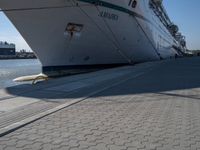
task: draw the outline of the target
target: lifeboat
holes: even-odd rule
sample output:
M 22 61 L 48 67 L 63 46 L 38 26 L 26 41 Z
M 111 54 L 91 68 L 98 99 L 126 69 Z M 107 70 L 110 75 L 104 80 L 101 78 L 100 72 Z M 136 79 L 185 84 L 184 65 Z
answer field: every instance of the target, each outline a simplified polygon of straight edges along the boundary
M 173 24 L 169 26 L 169 29 L 172 34 L 175 35 L 178 33 L 179 29 L 177 25 Z

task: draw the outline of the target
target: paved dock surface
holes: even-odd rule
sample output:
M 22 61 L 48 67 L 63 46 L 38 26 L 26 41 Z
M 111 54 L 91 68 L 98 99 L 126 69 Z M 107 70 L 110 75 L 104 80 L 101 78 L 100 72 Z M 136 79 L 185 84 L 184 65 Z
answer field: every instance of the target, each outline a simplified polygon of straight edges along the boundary
M 0 130 L 4 131 L 13 125 L 17 125 L 25 119 L 39 115 L 42 112 L 54 109 L 60 106 L 66 106 L 55 112 L 35 120 L 20 127 L 1 134 L 0 141 L 0 149 L 5 150 L 18 149 L 22 150 L 29 149 L 47 149 L 82 150 L 86 149 L 93 150 L 173 150 L 200 150 L 200 58 L 186 58 L 176 60 L 147 63 L 100 71 L 91 73 L 52 80 L 32 86 L 28 84 L 9 88 L 5 90 L 0 90 Z M 70 103 L 69 107 L 65 103 Z

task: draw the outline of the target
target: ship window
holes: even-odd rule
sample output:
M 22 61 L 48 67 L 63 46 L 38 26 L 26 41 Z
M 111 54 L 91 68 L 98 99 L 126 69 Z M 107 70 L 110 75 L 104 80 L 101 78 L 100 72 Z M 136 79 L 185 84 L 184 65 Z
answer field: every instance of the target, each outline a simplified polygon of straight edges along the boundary
M 154 7 L 152 1 L 150 0 L 149 2 L 149 6 L 152 10 Z

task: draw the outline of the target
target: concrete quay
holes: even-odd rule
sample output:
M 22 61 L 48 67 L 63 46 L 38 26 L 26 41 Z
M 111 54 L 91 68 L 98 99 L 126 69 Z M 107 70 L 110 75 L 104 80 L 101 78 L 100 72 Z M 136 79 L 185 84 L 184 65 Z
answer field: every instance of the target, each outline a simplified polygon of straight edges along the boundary
M 34 85 L 26 84 L 0 90 L 0 150 L 8 150 L 17 149 L 24 150 L 28 149 L 49 150 L 61 149 L 68 150 L 162 150 L 200 150 L 200 57 L 186 58 L 139 64 L 132 66 L 128 66 L 62 78 L 51 80 Z

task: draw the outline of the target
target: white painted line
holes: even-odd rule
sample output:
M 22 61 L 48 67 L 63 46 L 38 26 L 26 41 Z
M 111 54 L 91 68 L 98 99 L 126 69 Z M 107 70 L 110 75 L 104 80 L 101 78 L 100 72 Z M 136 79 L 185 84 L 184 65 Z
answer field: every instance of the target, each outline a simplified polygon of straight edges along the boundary
M 5 127 L 0 129 L 0 137 L 1 137 L 10 133 L 16 130 L 25 126 L 38 120 L 56 112 L 73 105 L 85 100 L 92 96 L 104 91 L 121 84 L 131 79 L 136 78 L 144 74 L 146 72 L 143 72 L 131 77 L 121 81 L 117 82 L 99 90 L 92 92 L 84 97 L 82 98 L 73 99 L 71 102 L 67 102 L 54 108 L 38 114 L 34 116 L 30 117 L 18 122 Z
M 0 111 L 4 111 L 5 112 L 10 111 L 17 108 L 28 105 L 34 103 L 41 101 L 40 99 L 32 98 L 18 97 L 14 97 L 16 98 L 9 99 L 2 101 L 0 101 Z

